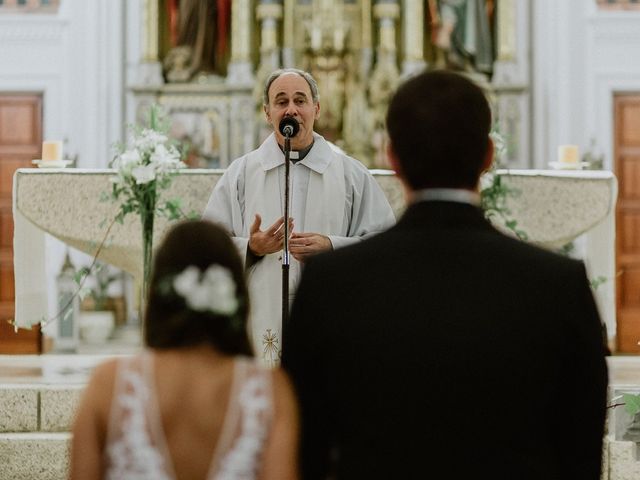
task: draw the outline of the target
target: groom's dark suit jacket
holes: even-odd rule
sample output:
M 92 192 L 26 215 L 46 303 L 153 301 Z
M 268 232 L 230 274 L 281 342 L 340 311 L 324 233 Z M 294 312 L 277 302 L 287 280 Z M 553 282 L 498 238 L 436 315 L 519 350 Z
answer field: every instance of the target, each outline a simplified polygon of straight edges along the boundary
M 340 479 L 478 479 L 598 479 L 604 426 L 607 376 L 599 318 L 583 264 L 500 234 L 484 218 L 481 210 L 468 204 L 433 201 L 412 205 L 394 228 L 364 242 L 311 259 L 306 266 L 285 334 L 283 363 L 298 391 L 302 414 L 302 463 L 304 479 L 325 478 L 326 471 Z

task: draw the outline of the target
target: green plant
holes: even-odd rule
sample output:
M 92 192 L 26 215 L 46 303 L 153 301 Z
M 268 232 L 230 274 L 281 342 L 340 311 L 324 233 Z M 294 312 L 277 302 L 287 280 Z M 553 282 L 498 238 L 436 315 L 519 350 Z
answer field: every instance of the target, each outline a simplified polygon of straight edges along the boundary
M 178 171 L 186 166 L 181 160 L 181 154 L 176 145 L 168 136 L 170 122 L 164 110 L 158 105 L 154 104 L 150 109 L 149 127 L 131 126 L 132 141 L 128 148 L 124 144 L 118 147 L 119 152 L 109 165 L 117 171 L 111 179 L 112 183 L 111 200 L 121 203 L 115 220 L 122 224 L 124 219 L 130 213 L 138 214 L 141 223 L 143 260 L 142 265 L 142 296 L 146 299 L 151 266 L 155 214 L 167 216 L 171 220 L 179 219 L 181 215 L 180 201 L 174 200 L 160 200 L 160 192 L 167 189 Z
M 510 197 L 517 197 L 520 193 L 518 189 L 511 188 L 504 184 L 501 176 L 497 174 L 497 170 L 501 167 L 501 158 L 506 151 L 507 147 L 504 139 L 499 132 L 498 128 L 495 124 L 490 135 L 494 143 L 494 157 L 491 168 L 483 177 L 483 185 L 480 192 L 481 200 L 481 205 L 484 211 L 485 216 L 489 221 L 493 221 L 498 217 L 506 228 L 515 234 L 517 238 L 526 241 L 529 237 L 524 231 L 519 228 L 516 220 L 510 217 L 511 212 L 507 205 L 507 199 Z
M 119 273 L 112 273 L 107 265 L 101 262 L 96 262 L 93 268 L 87 266 L 83 267 L 75 274 L 75 279 L 79 286 L 84 278 L 90 278 L 91 286 L 83 286 L 80 291 L 79 295 L 81 299 L 90 298 L 93 300 L 93 309 L 97 311 L 106 310 L 109 297 L 108 293 L 109 287 L 112 283 L 120 278 Z
M 606 406 L 609 410 L 620 406 L 624 406 L 626 411 L 632 416 L 634 416 L 640 412 L 640 394 L 635 395 L 633 394 L 625 393 L 612 399 L 612 403 Z M 621 398 L 624 402 L 617 403 Z

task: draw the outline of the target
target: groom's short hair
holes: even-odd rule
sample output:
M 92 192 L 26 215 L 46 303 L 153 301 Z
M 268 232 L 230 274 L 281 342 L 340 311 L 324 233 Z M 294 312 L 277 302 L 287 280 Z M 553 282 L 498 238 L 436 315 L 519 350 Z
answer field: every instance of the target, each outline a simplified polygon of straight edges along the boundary
M 412 77 L 400 86 L 390 102 L 386 120 L 392 150 L 398 159 L 404 178 L 413 189 L 432 188 L 475 188 L 481 173 L 488 146 L 491 123 L 491 110 L 485 95 L 480 87 L 463 75 L 446 71 L 431 71 Z

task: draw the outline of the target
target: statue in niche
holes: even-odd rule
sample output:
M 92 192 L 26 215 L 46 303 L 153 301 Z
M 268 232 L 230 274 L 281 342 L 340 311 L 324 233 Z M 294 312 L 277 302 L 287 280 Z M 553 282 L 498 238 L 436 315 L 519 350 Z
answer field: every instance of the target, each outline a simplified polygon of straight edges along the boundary
M 341 56 L 337 54 L 329 55 L 315 56 L 312 60 L 310 68 L 311 73 L 317 81 L 319 89 L 322 95 L 322 114 L 316 121 L 317 128 L 328 140 L 333 141 L 340 137 L 340 133 L 342 128 L 342 117 L 344 102 L 344 93 L 345 65 Z
M 187 46 L 179 46 L 171 49 L 165 58 L 164 63 L 167 81 L 171 83 L 183 82 L 187 82 L 191 79 L 192 73 L 190 69 L 190 65 L 192 54 L 192 49 Z
M 494 6 L 494 0 L 427 0 L 432 49 L 436 68 L 445 68 L 462 71 L 480 73 L 490 78 L 493 70 L 494 52 L 494 45 L 491 28 L 493 22 Z
M 372 138 L 373 128 L 373 118 L 368 104 L 366 88 L 364 84 L 353 65 L 353 62 L 348 62 L 351 66 L 345 85 L 345 105 L 343 116 L 342 137 L 344 141 L 344 149 L 351 155 L 364 163 L 369 167 L 374 167 L 371 163 L 371 159 L 373 152 Z
M 334 141 L 341 137 L 342 127 L 342 120 L 345 101 L 345 80 L 348 67 L 345 57 L 348 49 L 348 37 L 350 25 L 345 19 L 343 6 L 340 0 L 314 0 L 313 5 L 313 12 L 311 21 L 305 24 L 305 29 L 307 48 L 304 68 L 310 72 L 316 80 L 322 97 L 322 114 L 316 122 L 317 129 L 327 140 Z
M 163 61 L 164 72 L 168 82 L 183 82 L 190 81 L 197 77 L 199 81 L 222 80 L 221 76 L 226 73 L 226 65 L 228 58 L 228 36 L 230 20 L 231 0 L 172 0 L 167 3 L 168 15 L 170 26 L 170 37 L 174 43 Z
M 170 113 L 172 122 L 170 132 L 170 136 L 180 142 L 186 154 L 185 163 L 191 168 L 221 168 L 221 145 L 220 132 L 218 126 L 221 122 L 217 112 L 201 113 L 203 112 L 174 111 Z
M 386 112 L 392 96 L 400 82 L 400 77 L 396 65 L 388 58 L 380 62 L 371 77 L 369 87 L 369 99 L 371 107 L 372 117 L 372 129 L 371 144 L 375 153 L 373 159 L 373 168 L 390 168 L 386 155 L 386 133 L 385 122 Z

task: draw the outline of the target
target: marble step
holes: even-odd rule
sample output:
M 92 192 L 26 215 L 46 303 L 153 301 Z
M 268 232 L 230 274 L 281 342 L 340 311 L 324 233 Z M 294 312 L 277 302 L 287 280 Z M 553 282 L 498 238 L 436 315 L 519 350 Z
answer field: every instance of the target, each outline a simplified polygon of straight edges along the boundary
M 0 433 L 25 432 L 66 432 L 70 431 L 75 411 L 85 385 L 77 384 L 66 385 L 18 384 L 0 384 Z
M 0 355 L 0 433 L 21 432 L 62 432 L 69 431 L 73 422 L 74 414 L 91 373 L 95 366 L 108 359 L 121 356 L 112 354 L 96 355 L 73 355 L 46 354 L 44 355 Z
M 0 433 L 0 479 L 27 480 L 62 480 L 67 478 L 69 466 L 69 450 L 71 438 L 71 434 L 67 432 L 51 433 L 47 432 Z M 638 446 L 633 442 L 623 442 L 608 440 L 605 445 L 603 470 L 601 480 L 637 480 L 640 476 L 640 462 L 638 458 Z
M 635 480 L 640 479 L 640 459 L 639 446 L 636 442 L 626 441 L 618 441 L 605 439 L 603 462 L 603 472 L 600 480 Z
M 48 432 L 28 432 L 24 433 L 0 433 L 0 479 L 25 480 L 62 480 L 68 478 L 69 462 L 69 453 L 71 434 L 67 432 L 52 433 Z

